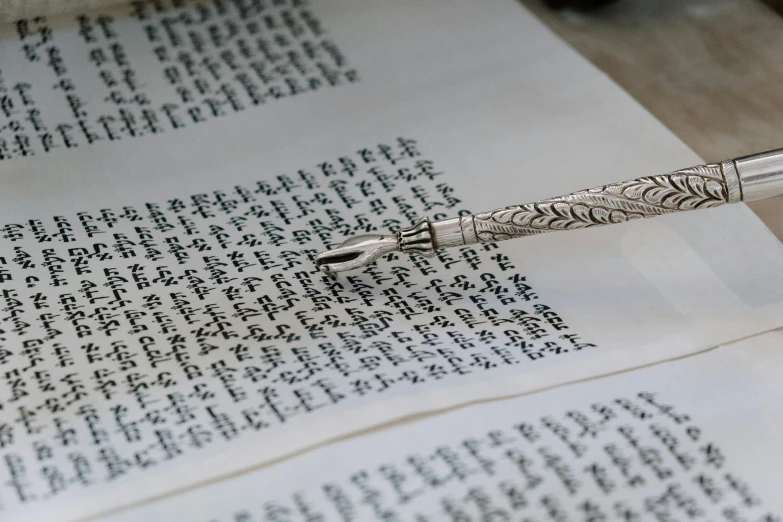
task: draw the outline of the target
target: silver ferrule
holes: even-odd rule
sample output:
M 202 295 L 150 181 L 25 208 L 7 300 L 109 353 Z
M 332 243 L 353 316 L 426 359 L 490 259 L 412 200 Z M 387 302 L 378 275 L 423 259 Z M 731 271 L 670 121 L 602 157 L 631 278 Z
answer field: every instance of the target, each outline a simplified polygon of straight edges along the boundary
M 397 236 L 398 240 L 398 250 L 404 253 L 417 253 L 427 257 L 431 257 L 435 255 L 435 244 L 433 234 L 432 224 L 428 218 L 424 217 L 409 227 L 404 228 L 399 231 Z
M 741 194 L 741 200 L 747 202 L 783 195 L 783 148 L 758 154 L 738 158 L 733 161 L 739 178 Z
M 474 244 L 478 242 L 473 216 L 464 216 L 464 217 L 432 222 L 431 224 L 433 241 L 435 250 Z

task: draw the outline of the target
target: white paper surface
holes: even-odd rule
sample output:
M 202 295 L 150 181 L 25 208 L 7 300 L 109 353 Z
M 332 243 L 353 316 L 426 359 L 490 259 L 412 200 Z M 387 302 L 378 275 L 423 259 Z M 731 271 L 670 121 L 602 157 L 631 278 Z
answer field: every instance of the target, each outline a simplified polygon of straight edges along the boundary
M 15 291 L 30 326 L 8 336 L 6 371 L 30 374 L 33 359 L 55 379 L 55 391 L 30 378 L 22 396 L 13 374 L 4 381 L 7 412 L 23 407 L 38 413 L 32 429 L 13 417 L 14 439 L 4 449 L 24 461 L 26 492 L 10 485 L 19 465 L 5 464 L 3 506 L 10 517 L 71 520 L 243 471 L 326 441 L 404 417 L 485 399 L 514 395 L 684 355 L 778 326 L 783 322 L 783 248 L 746 207 L 737 206 L 616 227 L 501 243 L 496 250 L 476 252 L 481 269 L 470 268 L 470 252 L 449 252 L 426 276 L 406 258 L 383 262 L 344 285 L 349 298 L 367 291 L 372 304 L 331 302 L 332 311 L 319 311 L 301 281 L 329 296 L 329 280 L 314 272 L 306 257 L 325 245 L 314 236 L 302 243 L 293 242 L 293 230 L 312 230 L 311 220 L 329 221 L 327 209 L 337 209 L 350 225 L 332 227 L 330 240 L 409 219 L 391 198 L 402 194 L 416 215 L 424 215 L 425 201 L 416 199 L 415 186 L 444 203 L 443 182 L 459 202 L 432 209 L 433 218 L 521 203 L 615 180 L 665 172 L 701 161 L 641 108 L 513 2 L 394 2 L 341 0 L 298 10 L 284 4 L 273 12 L 277 29 L 249 28 L 250 22 L 266 23 L 261 13 L 240 20 L 241 35 L 252 42 L 284 32 L 286 9 L 305 21 L 314 16 L 327 36 L 312 36 L 320 45 L 316 60 L 331 60 L 340 84 L 277 99 L 270 94 L 255 108 L 246 96 L 236 111 L 218 90 L 224 84 L 238 91 L 236 73 L 224 60 L 215 74 L 204 60 L 182 84 L 164 72 L 174 63 L 185 78 L 190 69 L 165 27 L 181 31 L 183 49 L 195 45 L 190 30 L 219 42 L 202 53 L 219 62 L 225 46 L 239 54 L 238 35 L 230 36 L 235 7 L 199 25 L 196 6 L 184 8 L 192 19 L 173 11 L 127 18 L 125 9 L 90 15 L 87 20 L 60 19 L 28 25 L 22 39 L 7 26 L 0 49 L 4 93 L 13 101 L 2 137 L 9 160 L 0 162 L 0 224 L 20 224 L 24 239 L 11 241 L 16 229 L 6 229 L 2 266 L 16 277 L 2 285 Z M 253 202 L 239 204 L 243 217 L 259 204 L 270 214 L 236 227 L 230 248 L 223 248 L 216 225 L 228 228 L 231 214 L 218 200 L 237 186 L 279 185 L 281 173 L 294 179 L 301 170 L 316 175 L 323 188 L 256 192 Z M 239 252 L 255 263 L 240 274 L 226 261 L 247 308 L 284 305 L 283 280 L 301 301 L 292 309 L 244 322 L 216 275 L 205 267 L 207 254 Z M 193 194 L 206 194 L 217 217 L 197 221 L 209 251 L 202 252 L 168 205 L 171 200 L 199 201 Z M 349 320 L 347 308 L 390 322 L 364 344 L 388 342 L 352 351 L 347 340 L 337 363 L 320 343 L 344 341 L 337 333 L 367 334 Z M 320 166 L 347 158 L 358 163 L 365 148 L 375 157 L 353 175 L 335 174 L 361 202 L 348 210 Z M 60 321 L 91 325 L 91 337 L 80 338 L 72 325 L 50 340 L 35 295 L 46 295 Z M 210 443 L 192 443 L 193 423 L 205 430 L 220 414 L 245 425 L 227 441 L 212 427 Z M 59 216 L 76 226 L 73 242 L 37 241 L 35 218 L 52 234 Z M 128 311 L 149 311 L 139 322 L 160 333 L 169 326 L 155 311 L 167 313 L 184 343 L 136 330 Z M 89 257 L 92 274 L 77 274 L 78 247 L 92 251 L 100 241 L 113 258 Z M 167 277 L 174 277 L 195 311 L 194 327 L 176 305 Z M 293 210 L 297 201 L 312 201 L 312 213 L 284 225 L 276 200 Z M 247 328 L 256 320 L 268 335 L 283 323 L 299 340 L 254 337 Z M 328 337 L 313 341 L 295 311 L 318 317 Z M 414 172 L 420 160 L 432 161 L 438 176 L 407 181 L 399 168 Z M 238 332 L 251 357 L 243 360 L 235 338 L 221 338 L 217 313 Z M 262 390 L 272 390 L 290 404 L 285 420 L 273 413 Z M 76 447 L 57 442 L 56 418 L 79 432 Z M 126 288 L 125 303 L 112 312 L 97 310 L 112 299 L 113 283 Z M 368 173 L 374 164 L 395 176 L 395 190 L 383 194 L 381 179 Z M 314 385 L 314 367 L 342 394 L 338 402 Z M 157 203 L 175 228 L 158 231 L 147 203 Z M 171 398 L 178 392 L 194 416 L 178 425 Z M 181 266 L 164 250 L 178 241 L 193 255 Z M 271 246 L 263 221 L 279 224 L 286 243 Z M 525 301 L 510 279 L 524 276 L 536 297 Z M 82 212 L 106 234 L 88 238 L 78 216 Z M 79 479 L 74 453 L 92 463 L 89 479 Z M 150 228 L 158 255 L 141 245 L 141 224 Z M 128 271 L 138 264 L 152 286 L 141 289 Z M 112 450 L 119 455 L 121 474 L 101 467 Z M 84 304 L 90 291 L 85 279 L 110 300 Z M 139 253 L 126 258 L 117 232 L 127 236 Z M 245 233 L 263 238 L 261 247 L 237 245 Z M 404 155 L 398 137 L 415 140 L 416 155 Z M 420 315 L 405 316 L 389 286 Z M 300 393 L 305 387 L 322 406 L 310 411 Z M 54 447 L 50 463 L 36 451 L 39 440 Z M 71 313 L 71 297 L 90 313 L 83 321 Z M 156 438 L 161 432 L 180 442 L 180 454 Z M 158 123 L 144 122 L 142 99 L 156 112 Z M 264 272 L 254 251 L 281 265 Z M 176 129 L 164 107 L 172 104 L 184 127 Z M 16 246 L 35 257 L 36 266 L 25 268 Z M 220 96 L 222 116 L 209 117 L 210 101 Z M 377 195 L 360 198 L 362 180 L 370 181 Z M 262 279 L 256 291 L 238 282 L 252 275 Z M 216 288 L 204 301 L 194 295 L 198 286 Z M 63 262 L 43 258 L 49 247 L 63 253 Z M 437 348 L 423 343 L 431 333 L 444 336 Z M 506 256 L 513 267 L 502 273 L 495 255 Z M 396 160 L 383 160 L 380 144 L 390 145 Z M 373 215 L 372 198 L 381 199 L 388 209 Z M 457 305 L 442 299 L 451 291 L 463 292 Z M 118 270 L 128 281 L 116 284 L 106 269 Z M 194 330 L 210 328 L 205 349 Z M 207 82 L 206 95 L 195 95 L 198 78 Z M 103 209 L 120 220 L 109 231 Z M 154 292 L 165 298 L 157 309 L 147 297 Z M 158 60 L 155 49 L 169 45 L 167 60 Z M 196 283 L 184 271 L 194 270 L 208 282 Z M 123 358 L 134 358 L 137 367 L 120 369 Z M 285 258 L 302 263 L 284 272 Z M 296 67 L 270 80 L 276 86 Z M 185 85 L 195 101 L 181 101 Z M 65 287 L 53 286 L 54 277 L 65 277 Z M 101 359 L 89 359 L 91 341 Z M 66 70 L 51 63 L 60 53 Z M 28 339 L 44 339 L 24 352 Z M 506 292 L 493 291 L 492 275 Z M 535 361 L 520 343 L 534 346 Z M 191 361 L 202 375 L 187 374 Z M 129 421 L 140 435 L 126 434 Z M 239 72 L 256 71 L 242 61 Z M 318 191 L 333 202 L 319 204 Z M 67 97 L 75 84 L 79 99 Z M 492 325 L 491 317 L 512 321 Z
M 779 406 L 783 393 L 778 376 L 783 364 L 783 335 L 778 331 L 682 360 L 513 399 L 475 405 L 380 432 L 323 447 L 261 470 L 106 518 L 112 522 L 179 519 L 198 521 L 271 520 L 275 514 L 292 522 L 317 519 L 325 522 L 345 519 L 346 512 L 356 520 L 540 520 L 557 513 L 565 520 L 578 520 L 590 513 L 600 519 L 623 520 L 632 513 L 636 520 L 673 519 L 744 520 L 778 520 L 783 509 L 779 494 L 783 473 L 783 459 L 777 448 L 783 421 Z

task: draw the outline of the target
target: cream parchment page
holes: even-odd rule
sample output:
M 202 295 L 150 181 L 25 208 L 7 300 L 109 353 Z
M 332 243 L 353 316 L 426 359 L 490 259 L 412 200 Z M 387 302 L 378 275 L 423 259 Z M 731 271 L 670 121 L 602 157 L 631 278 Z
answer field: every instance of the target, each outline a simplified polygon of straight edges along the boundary
M 351 433 L 404 417 L 485 399 L 508 396 L 692 353 L 778 326 L 783 322 L 783 248 L 746 208 L 737 206 L 588 231 L 559 234 L 447 252 L 432 260 L 396 257 L 332 280 L 313 270 L 312 255 L 356 233 L 393 230 L 427 214 L 434 219 L 539 199 L 615 180 L 660 173 L 701 162 L 640 107 L 513 2 L 396 2 L 341 0 L 332 2 L 147 3 L 60 19 L 34 20 L 6 27 L 0 48 L 2 87 L 0 197 L 2 305 L 0 502 L 7 518 L 73 520 L 219 478 Z
M 779 450 L 779 433 L 783 428 L 781 372 L 783 368 L 783 332 L 776 331 L 677 361 L 511 399 L 475 405 L 366 436 L 336 443 L 264 469 L 113 516 L 105 522 L 148 520 L 236 521 L 251 522 L 280 519 L 285 521 L 398 520 L 434 521 L 439 520 L 734 520 L 777 521 L 783 513 L 779 484 L 783 483 L 783 456 Z

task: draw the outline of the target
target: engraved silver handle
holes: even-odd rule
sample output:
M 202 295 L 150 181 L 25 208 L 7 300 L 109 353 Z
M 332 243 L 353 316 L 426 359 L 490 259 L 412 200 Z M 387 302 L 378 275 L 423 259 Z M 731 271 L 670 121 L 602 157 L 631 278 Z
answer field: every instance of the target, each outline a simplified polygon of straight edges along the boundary
M 430 223 L 433 251 L 456 246 L 499 241 L 548 232 L 579 229 L 618 223 L 670 213 L 710 208 L 726 204 L 765 198 L 783 194 L 783 149 L 717 163 L 701 165 L 669 173 L 605 185 L 527 204 L 512 206 L 464 217 Z M 402 251 L 424 251 L 419 240 L 400 245 Z
M 394 235 L 365 235 L 352 238 L 335 249 L 319 254 L 316 258 L 316 265 L 327 273 L 353 269 L 366 265 L 388 252 L 397 251 L 432 256 L 437 250 L 479 243 L 495 242 L 554 231 L 572 230 L 620 223 L 664 214 L 709 208 L 727 204 L 768 198 L 783 194 L 783 149 L 711 164 L 701 165 L 669 173 L 600 186 L 562 196 L 452 219 L 431 222 L 426 218 Z

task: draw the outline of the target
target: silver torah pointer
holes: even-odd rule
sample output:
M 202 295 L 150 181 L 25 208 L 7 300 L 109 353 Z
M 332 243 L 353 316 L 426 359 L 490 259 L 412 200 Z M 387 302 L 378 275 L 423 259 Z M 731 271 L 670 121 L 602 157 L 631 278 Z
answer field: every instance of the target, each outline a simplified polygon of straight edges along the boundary
M 366 266 L 389 252 L 415 253 L 430 257 L 438 250 L 480 243 L 490 243 L 548 232 L 579 229 L 619 223 L 676 212 L 704 209 L 727 204 L 765 199 L 783 194 L 783 148 L 722 162 L 696 166 L 661 175 L 651 176 L 602 186 L 536 202 L 502 208 L 488 212 L 433 222 L 426 218 L 391 235 L 368 234 L 352 237 L 334 249 L 318 254 L 315 259 L 316 267 L 329 275 Z

